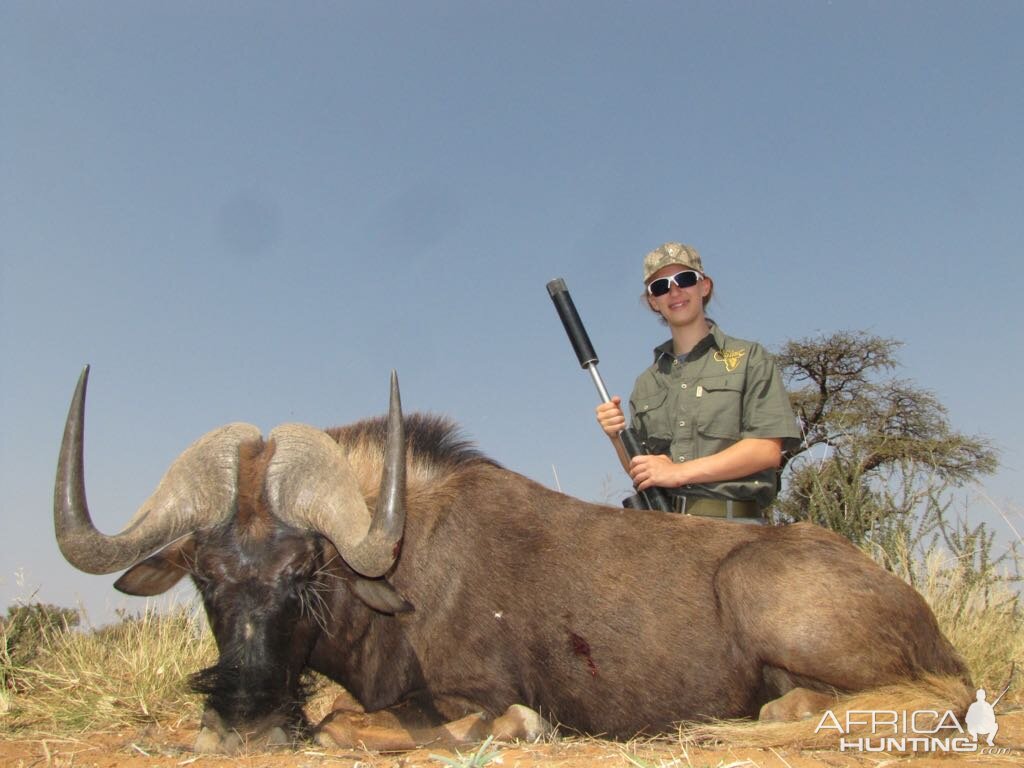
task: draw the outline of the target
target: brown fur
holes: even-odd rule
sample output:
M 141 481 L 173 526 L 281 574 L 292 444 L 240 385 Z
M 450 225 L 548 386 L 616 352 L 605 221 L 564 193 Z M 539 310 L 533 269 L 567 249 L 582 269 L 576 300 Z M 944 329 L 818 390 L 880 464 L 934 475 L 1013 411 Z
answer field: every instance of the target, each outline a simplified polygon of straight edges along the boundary
M 454 718 L 476 707 L 496 715 L 508 702 L 521 701 L 583 731 L 628 737 L 639 731 L 663 729 L 672 720 L 756 715 L 761 705 L 799 684 L 822 690 L 856 691 L 929 673 L 967 677 L 961 661 L 939 632 L 923 599 L 839 537 L 812 525 L 762 530 L 706 520 L 604 508 L 564 497 L 494 465 L 476 462 L 434 478 L 433 484 L 411 493 L 405 550 L 391 581 L 418 610 L 402 620 L 404 635 L 414 643 L 417 666 L 431 690 L 470 688 L 474 695 L 440 696 L 433 701 L 443 715 Z M 792 680 L 784 690 L 764 684 L 764 668 L 782 668 Z M 382 653 L 392 669 L 403 654 L 390 651 L 384 640 Z M 377 707 L 373 687 L 360 692 Z
M 267 443 L 261 441 L 241 444 L 239 448 L 240 461 L 239 466 L 237 492 L 237 527 L 255 542 L 265 540 L 278 523 L 267 513 L 263 486 L 268 466 L 273 456 L 275 447 L 273 440 Z

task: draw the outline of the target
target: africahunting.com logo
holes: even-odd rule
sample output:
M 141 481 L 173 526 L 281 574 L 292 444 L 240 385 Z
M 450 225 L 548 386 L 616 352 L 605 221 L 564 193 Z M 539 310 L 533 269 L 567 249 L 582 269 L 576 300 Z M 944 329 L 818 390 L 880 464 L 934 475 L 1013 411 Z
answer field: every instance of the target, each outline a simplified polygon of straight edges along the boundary
M 834 731 L 839 740 L 839 751 L 1009 754 L 1010 749 L 997 747 L 994 740 L 999 728 L 994 710 L 1005 691 L 989 704 L 984 689 L 977 689 L 975 702 L 970 705 L 962 723 L 950 709 L 944 712 L 933 710 L 898 711 L 892 710 L 850 710 L 837 715 L 831 710 L 826 711 L 815 729 L 815 733 Z

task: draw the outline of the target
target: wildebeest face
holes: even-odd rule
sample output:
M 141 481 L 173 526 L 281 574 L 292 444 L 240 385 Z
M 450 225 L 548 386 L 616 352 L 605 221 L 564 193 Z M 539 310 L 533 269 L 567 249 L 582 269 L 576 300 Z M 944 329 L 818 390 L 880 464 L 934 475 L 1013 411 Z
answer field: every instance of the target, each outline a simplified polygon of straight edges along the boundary
M 115 583 L 119 590 L 133 594 L 159 594 L 188 572 L 201 596 L 219 653 L 217 664 L 193 675 L 193 689 L 207 696 L 204 724 L 223 735 L 234 732 L 245 738 L 279 727 L 301 732 L 306 724 L 301 708 L 305 697 L 302 674 L 319 629 L 326 624 L 328 608 L 319 593 L 327 587 L 326 564 L 338 555 L 332 546 L 313 534 L 291 530 L 278 524 L 265 531 L 243 529 L 235 522 L 218 530 L 198 533 L 175 543 L 129 570 Z
M 277 530 L 261 542 L 206 540 L 196 550 L 193 578 L 201 594 L 219 652 L 218 664 L 194 675 L 193 689 L 207 695 L 207 707 L 216 711 L 227 728 L 242 731 L 260 731 L 273 726 L 304 727 L 301 706 L 305 697 L 301 676 L 320 625 L 324 624 L 325 605 L 319 596 L 318 571 L 323 563 L 322 550 L 313 536 Z M 238 539 L 230 530 L 216 538 Z M 226 558 L 224 552 L 235 552 L 234 557 Z

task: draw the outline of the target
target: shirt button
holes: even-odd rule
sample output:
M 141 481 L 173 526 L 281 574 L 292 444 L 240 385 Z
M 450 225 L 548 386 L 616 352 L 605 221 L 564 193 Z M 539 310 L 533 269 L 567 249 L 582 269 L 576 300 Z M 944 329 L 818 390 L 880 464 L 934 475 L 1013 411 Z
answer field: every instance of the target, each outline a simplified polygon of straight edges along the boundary
M 680 421 L 679 424 L 680 427 L 684 427 L 686 424 L 686 422 L 684 421 Z
M 678 459 L 679 462 L 684 462 L 686 459 L 686 457 L 684 456 L 679 456 Z
M 686 389 L 687 388 L 687 384 L 686 383 L 682 383 L 681 386 L 682 389 Z

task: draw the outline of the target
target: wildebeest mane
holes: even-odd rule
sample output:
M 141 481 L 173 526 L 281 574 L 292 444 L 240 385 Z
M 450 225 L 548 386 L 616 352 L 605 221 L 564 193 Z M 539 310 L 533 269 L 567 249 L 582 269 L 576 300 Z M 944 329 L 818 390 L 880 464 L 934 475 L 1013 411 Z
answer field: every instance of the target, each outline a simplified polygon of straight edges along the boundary
M 498 464 L 478 449 L 473 442 L 467 439 L 456 424 L 450 418 L 434 414 L 414 413 L 403 417 L 407 450 L 407 472 L 409 485 L 428 481 L 475 463 Z M 369 492 L 381 474 L 386 436 L 386 418 L 382 416 L 363 420 L 346 426 L 329 428 L 325 431 L 345 449 L 349 460 Z

